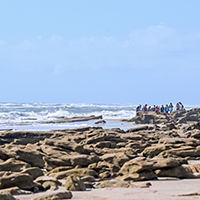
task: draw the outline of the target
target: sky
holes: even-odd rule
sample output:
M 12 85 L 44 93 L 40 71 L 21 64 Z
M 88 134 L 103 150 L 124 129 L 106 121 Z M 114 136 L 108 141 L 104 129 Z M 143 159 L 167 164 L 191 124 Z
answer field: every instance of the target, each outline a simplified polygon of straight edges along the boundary
M 200 82 L 200 1 L 178 0 L 174 1 L 146 0 L 139 1 L 131 0 L 41 0 L 0 0 L 0 102 L 21 102 L 76 103 L 133 104 L 163 104 L 182 101 L 186 105 L 200 105 L 200 94 L 199 90 Z

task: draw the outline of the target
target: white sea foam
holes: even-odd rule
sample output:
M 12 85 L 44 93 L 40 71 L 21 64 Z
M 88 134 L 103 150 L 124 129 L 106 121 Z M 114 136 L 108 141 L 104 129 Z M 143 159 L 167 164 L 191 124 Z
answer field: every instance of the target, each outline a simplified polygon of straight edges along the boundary
M 85 124 L 78 123 L 68 124 L 60 124 L 55 126 L 55 124 L 49 124 L 47 125 L 43 122 L 48 122 L 55 119 L 59 117 L 66 117 L 71 118 L 69 117 L 88 116 L 93 115 L 97 116 L 102 115 L 104 119 L 129 119 L 135 116 L 136 112 L 136 105 L 132 104 L 87 104 L 81 103 L 77 104 L 71 103 L 72 104 L 46 103 L 0 103 L 0 129 L 6 128 L 21 127 L 38 127 L 42 129 L 48 127 L 64 127 L 75 127 L 93 125 L 88 122 Z M 188 105 L 190 106 L 185 106 L 186 109 L 190 109 L 198 106 Z

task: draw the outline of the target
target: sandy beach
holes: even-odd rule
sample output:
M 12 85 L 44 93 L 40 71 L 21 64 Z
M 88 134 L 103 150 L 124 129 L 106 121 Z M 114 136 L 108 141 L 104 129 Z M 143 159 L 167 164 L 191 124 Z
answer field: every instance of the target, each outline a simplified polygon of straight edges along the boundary
M 88 189 L 85 191 L 73 191 L 72 194 L 73 195 L 72 199 L 75 200 L 114 200 L 112 199 L 119 200 L 191 200 L 200 199 L 200 179 L 178 179 L 160 178 L 159 180 L 155 180 L 138 182 L 136 183 L 139 184 L 149 183 L 152 185 L 148 188 L 114 188 L 92 189 Z M 38 193 L 31 195 L 15 195 L 15 198 L 22 200 L 31 200 L 38 197 L 48 195 L 55 192 L 51 191 L 48 191 L 44 193 Z M 60 187 L 59 191 L 64 191 L 65 189 L 64 187 Z M 185 195 L 187 196 L 180 196 Z
M 128 120 L 110 120 L 106 119 L 106 124 L 101 118 L 94 121 L 90 120 L 89 122 L 98 125 L 93 127 L 81 127 L 73 129 L 62 129 L 46 131 L 8 130 L 2 131 L 0 135 L 1 146 L 0 147 L 0 155 L 1 159 L 0 166 L 1 173 L 0 182 L 0 196 L 7 192 L 11 195 L 10 200 L 49 200 L 53 199 L 58 200 L 62 199 L 87 200 L 108 200 L 112 199 L 121 200 L 137 200 L 146 199 L 159 200 L 200 199 L 200 122 L 200 109 L 194 109 L 187 111 L 180 111 L 169 114 L 156 114 L 155 112 L 145 113 L 138 113 L 135 118 Z M 68 119 L 61 118 L 61 120 L 68 121 L 72 119 Z M 77 118 L 77 120 L 85 120 L 82 118 Z M 2 195 L 0 198 L 4 199 Z

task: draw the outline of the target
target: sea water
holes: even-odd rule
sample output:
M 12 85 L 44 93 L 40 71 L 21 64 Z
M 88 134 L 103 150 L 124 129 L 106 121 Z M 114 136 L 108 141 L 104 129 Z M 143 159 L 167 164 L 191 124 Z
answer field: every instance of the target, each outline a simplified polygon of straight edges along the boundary
M 117 119 L 130 119 L 136 115 L 136 109 L 137 105 L 133 104 L 81 104 L 49 103 L 0 103 L 0 131 L 9 129 L 16 130 L 44 130 L 63 129 L 83 127 L 90 126 L 97 126 L 93 121 L 89 121 L 69 123 L 49 123 L 58 119 L 58 117 L 64 117 L 68 118 L 75 117 L 82 117 L 94 115 L 97 116 L 102 115 L 103 119 L 107 119 L 107 123 L 103 125 L 97 125 L 106 128 L 114 128 L 121 127 L 125 129 L 135 125 L 132 123 L 123 123 L 118 121 Z M 199 106 L 191 105 L 189 106 L 185 106 L 186 109 L 190 109 Z

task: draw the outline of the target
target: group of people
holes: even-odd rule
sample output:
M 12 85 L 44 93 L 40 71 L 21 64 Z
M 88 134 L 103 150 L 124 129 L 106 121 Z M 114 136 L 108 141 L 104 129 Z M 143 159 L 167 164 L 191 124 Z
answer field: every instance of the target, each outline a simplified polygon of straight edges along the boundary
M 140 112 L 142 111 L 146 112 L 151 111 L 155 111 L 157 113 L 171 113 L 174 109 L 174 107 L 172 103 L 168 104 L 170 105 L 166 104 L 165 107 L 163 104 L 160 108 L 160 106 L 156 106 L 154 105 L 153 107 L 149 106 L 148 107 L 146 103 L 143 107 L 142 105 L 137 106 L 136 111 L 136 112 Z M 180 110 L 184 109 L 184 107 L 182 103 L 180 102 L 179 101 L 176 105 L 176 110 Z

